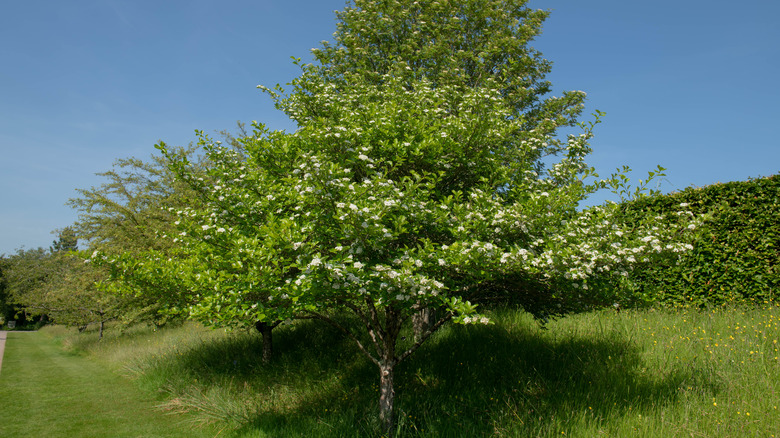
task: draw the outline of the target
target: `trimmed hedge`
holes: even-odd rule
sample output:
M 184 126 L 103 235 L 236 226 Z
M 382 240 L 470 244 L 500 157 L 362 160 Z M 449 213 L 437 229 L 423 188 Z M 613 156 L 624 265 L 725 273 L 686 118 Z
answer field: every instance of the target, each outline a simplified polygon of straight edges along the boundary
M 644 300 L 672 305 L 719 305 L 729 302 L 748 302 L 761 303 L 776 300 L 780 291 L 780 174 L 768 177 L 713 185 L 700 188 L 690 188 L 671 194 L 640 199 L 621 205 L 627 219 L 638 215 L 677 211 L 681 204 L 688 204 L 687 208 L 696 215 L 708 215 L 709 219 L 698 227 L 692 250 L 679 259 L 636 269 L 632 275 L 639 294 Z

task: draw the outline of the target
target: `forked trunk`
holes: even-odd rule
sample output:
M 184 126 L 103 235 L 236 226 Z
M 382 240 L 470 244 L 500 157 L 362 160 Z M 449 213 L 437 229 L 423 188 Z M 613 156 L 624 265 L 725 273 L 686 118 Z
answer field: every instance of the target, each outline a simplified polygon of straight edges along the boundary
M 380 418 L 384 431 L 388 437 L 393 437 L 395 425 L 394 411 L 394 365 L 384 364 L 380 366 Z

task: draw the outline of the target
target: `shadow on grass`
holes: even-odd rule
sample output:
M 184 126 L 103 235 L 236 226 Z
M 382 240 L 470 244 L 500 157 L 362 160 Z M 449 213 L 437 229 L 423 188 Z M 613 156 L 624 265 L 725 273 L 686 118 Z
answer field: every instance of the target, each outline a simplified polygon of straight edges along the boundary
M 583 335 L 555 336 L 540 330 L 533 324 L 503 324 L 489 326 L 447 326 L 396 370 L 396 406 L 400 436 L 458 437 L 463 436 L 547 436 L 549 424 L 566 425 L 578 421 L 598 421 L 675 402 L 682 386 L 694 386 L 713 395 L 718 387 L 711 374 L 692 366 L 672 363 L 665 369 L 648 369 L 638 347 L 617 332 Z M 275 329 L 275 358 L 265 367 L 260 361 L 262 344 L 258 335 L 233 336 L 202 345 L 183 354 L 177 361 L 202 388 L 231 385 L 236 399 L 254 397 L 255 403 L 240 402 L 245 412 L 238 416 L 223 415 L 237 425 L 234 436 L 324 436 L 355 437 L 378 436 L 378 370 L 340 332 L 315 321 L 299 321 L 292 325 Z
M 596 421 L 675 402 L 682 385 L 694 385 L 708 392 L 716 392 L 718 384 L 694 367 L 678 365 L 668 369 L 648 369 L 638 347 L 615 332 L 592 337 L 565 336 L 558 339 L 528 328 L 509 330 L 493 327 L 453 327 L 448 334 L 417 356 L 404 370 L 401 392 L 407 395 L 400 405 L 412 430 L 426 429 L 434 433 L 418 434 L 425 436 L 460 436 L 465 429 L 472 436 L 490 436 L 502 432 L 510 436 L 534 436 L 560 434 L 554 427 L 565 428 L 567 424 L 589 418 Z M 429 416 L 422 418 L 416 412 L 422 412 Z

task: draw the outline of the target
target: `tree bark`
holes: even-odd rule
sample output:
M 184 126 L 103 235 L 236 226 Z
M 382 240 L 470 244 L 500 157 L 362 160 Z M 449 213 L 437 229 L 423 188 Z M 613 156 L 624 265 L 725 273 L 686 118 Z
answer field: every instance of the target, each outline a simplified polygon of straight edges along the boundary
M 256 329 L 261 333 L 263 344 L 262 359 L 263 363 L 269 363 L 272 357 L 273 353 L 272 331 L 275 326 L 264 322 L 258 321 L 255 325 Z
M 396 344 L 400 331 L 402 321 L 399 314 L 390 307 L 386 311 L 384 321 L 384 330 L 381 330 L 380 338 L 382 341 L 378 351 L 380 359 L 377 364 L 380 371 L 380 420 L 387 437 L 391 438 L 394 436 L 396 423 L 394 412 L 394 371 L 395 367 L 400 361 L 396 353 Z
M 383 364 L 380 367 L 380 420 L 382 423 L 384 431 L 388 437 L 393 437 L 395 425 L 394 411 L 394 364 Z
M 104 321 L 101 319 L 99 323 L 99 340 L 102 340 L 103 336 L 104 328 Z
M 432 327 L 436 317 L 435 309 L 427 307 L 420 310 L 412 316 L 413 329 L 415 342 L 418 342 Z

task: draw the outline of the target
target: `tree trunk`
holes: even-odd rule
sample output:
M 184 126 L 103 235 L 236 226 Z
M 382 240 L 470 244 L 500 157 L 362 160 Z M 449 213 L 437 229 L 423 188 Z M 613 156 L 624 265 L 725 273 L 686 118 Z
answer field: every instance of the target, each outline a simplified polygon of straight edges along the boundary
M 382 423 L 384 431 L 388 437 L 394 436 L 395 421 L 393 409 L 394 409 L 394 365 L 384 364 L 380 366 L 380 420 Z
M 377 364 L 380 370 L 380 420 L 387 437 L 392 438 L 395 432 L 394 398 L 395 394 L 394 389 L 394 368 L 400 362 L 396 354 L 396 345 L 401 326 L 401 320 L 399 314 L 392 309 L 387 309 L 385 319 L 385 327 L 383 339 L 383 346 L 379 349 L 380 359 Z
M 262 359 L 263 363 L 269 363 L 272 357 L 273 350 L 272 335 L 272 331 L 275 326 L 267 324 L 268 323 L 258 321 L 255 326 L 258 331 L 262 336 L 263 346 Z
M 436 315 L 435 309 L 427 307 L 420 310 L 412 316 L 412 320 L 414 335 L 414 341 L 417 342 L 423 337 L 423 335 L 429 331 L 433 325 Z
M 101 319 L 99 323 L 99 340 L 102 340 L 103 336 L 104 326 L 104 321 Z

